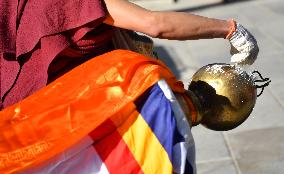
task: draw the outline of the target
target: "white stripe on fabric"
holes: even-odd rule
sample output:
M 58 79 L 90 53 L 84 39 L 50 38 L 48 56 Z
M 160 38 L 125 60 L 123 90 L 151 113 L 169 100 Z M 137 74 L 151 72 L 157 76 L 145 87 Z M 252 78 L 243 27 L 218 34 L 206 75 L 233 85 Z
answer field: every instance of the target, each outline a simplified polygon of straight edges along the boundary
M 195 151 L 195 145 L 194 141 L 188 121 L 181 107 L 171 89 L 165 80 L 158 80 L 158 84 L 161 89 L 166 97 L 170 102 L 176 119 L 177 125 L 178 130 L 185 139 L 185 142 L 180 143 L 175 146 L 173 150 L 174 150 L 173 155 L 173 164 L 174 172 L 177 173 L 184 173 L 186 159 L 185 158 L 187 157 L 188 162 L 192 165 L 194 174 L 196 173 Z
M 54 170 L 51 172 L 54 174 L 107 174 L 109 173 L 105 165 L 100 158 L 95 149 L 93 146 L 90 146 L 86 149 L 85 149 L 75 156 L 68 160 L 63 163 Z
M 79 174 L 107 174 L 109 173 L 106 167 L 95 150 L 93 146 L 93 141 L 88 135 L 75 145 L 65 151 L 45 162 L 37 166 L 33 167 L 21 172 L 21 174 Z
M 174 148 L 173 151 L 173 160 L 174 172 L 177 173 L 184 173 L 187 152 L 186 144 L 185 142 L 182 142 L 175 144 L 173 148 Z

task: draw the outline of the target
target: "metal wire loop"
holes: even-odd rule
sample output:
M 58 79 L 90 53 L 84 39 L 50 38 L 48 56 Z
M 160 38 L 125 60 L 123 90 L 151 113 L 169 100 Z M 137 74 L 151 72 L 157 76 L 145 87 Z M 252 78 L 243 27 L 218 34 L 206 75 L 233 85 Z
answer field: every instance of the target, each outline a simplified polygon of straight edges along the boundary
M 258 98 L 261 94 L 262 95 L 263 92 L 265 87 L 266 87 L 270 84 L 271 80 L 268 78 L 263 78 L 263 77 L 260 72 L 255 70 L 255 71 L 252 72 L 252 74 L 256 74 L 261 78 L 259 79 L 254 80 L 255 86 L 257 88 L 261 88 L 261 92 L 258 94 L 257 95 Z M 264 83 L 260 85 L 255 84 L 258 83 Z

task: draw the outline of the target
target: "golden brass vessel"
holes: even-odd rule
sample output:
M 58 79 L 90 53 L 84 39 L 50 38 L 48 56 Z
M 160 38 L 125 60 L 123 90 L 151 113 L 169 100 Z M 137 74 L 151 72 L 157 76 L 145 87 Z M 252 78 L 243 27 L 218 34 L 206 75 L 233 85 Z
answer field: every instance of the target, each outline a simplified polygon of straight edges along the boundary
M 232 129 L 243 123 L 248 117 L 251 113 L 255 105 L 256 100 L 257 96 L 257 89 L 254 84 L 253 76 L 247 73 L 239 67 L 233 65 L 227 64 L 209 64 L 199 69 L 193 76 L 188 89 L 194 93 L 190 95 L 195 95 L 201 107 L 198 111 L 202 118 L 198 121 L 203 125 L 208 128 L 214 130 L 223 131 Z

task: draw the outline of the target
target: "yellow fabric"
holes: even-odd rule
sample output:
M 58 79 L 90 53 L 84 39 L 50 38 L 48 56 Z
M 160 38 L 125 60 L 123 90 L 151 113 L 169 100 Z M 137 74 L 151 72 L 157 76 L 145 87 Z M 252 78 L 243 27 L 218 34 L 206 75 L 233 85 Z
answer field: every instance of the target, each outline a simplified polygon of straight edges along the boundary
M 145 121 L 143 117 L 137 111 L 133 111 L 133 112 L 128 118 L 123 125 L 120 126 L 117 131 L 119 132 L 128 146 L 141 168 L 144 173 L 155 173 L 172 174 L 172 165 L 168 155 L 151 129 Z M 140 137 L 138 138 L 132 138 L 134 137 Z

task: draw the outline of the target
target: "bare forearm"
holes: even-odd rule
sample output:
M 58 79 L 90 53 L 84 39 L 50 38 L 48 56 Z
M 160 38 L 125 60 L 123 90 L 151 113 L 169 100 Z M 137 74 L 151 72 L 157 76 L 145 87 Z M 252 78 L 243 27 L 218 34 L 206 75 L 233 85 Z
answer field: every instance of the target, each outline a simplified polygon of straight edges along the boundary
M 228 21 L 208 18 L 188 13 L 178 12 L 157 12 L 148 10 L 140 7 L 127 1 L 123 0 L 104 0 L 109 13 L 107 20 L 105 22 L 108 24 L 118 27 L 141 32 L 150 36 L 155 37 L 166 39 L 181 40 L 199 39 L 206 38 L 224 38 L 230 30 L 230 26 Z
M 160 38 L 172 39 L 185 40 L 197 39 L 208 38 L 223 38 L 227 35 L 230 30 L 230 25 L 228 21 L 209 18 L 196 15 L 187 13 L 175 12 L 152 12 L 156 19 L 156 25 L 153 27 L 157 27 L 158 33 L 157 37 Z

